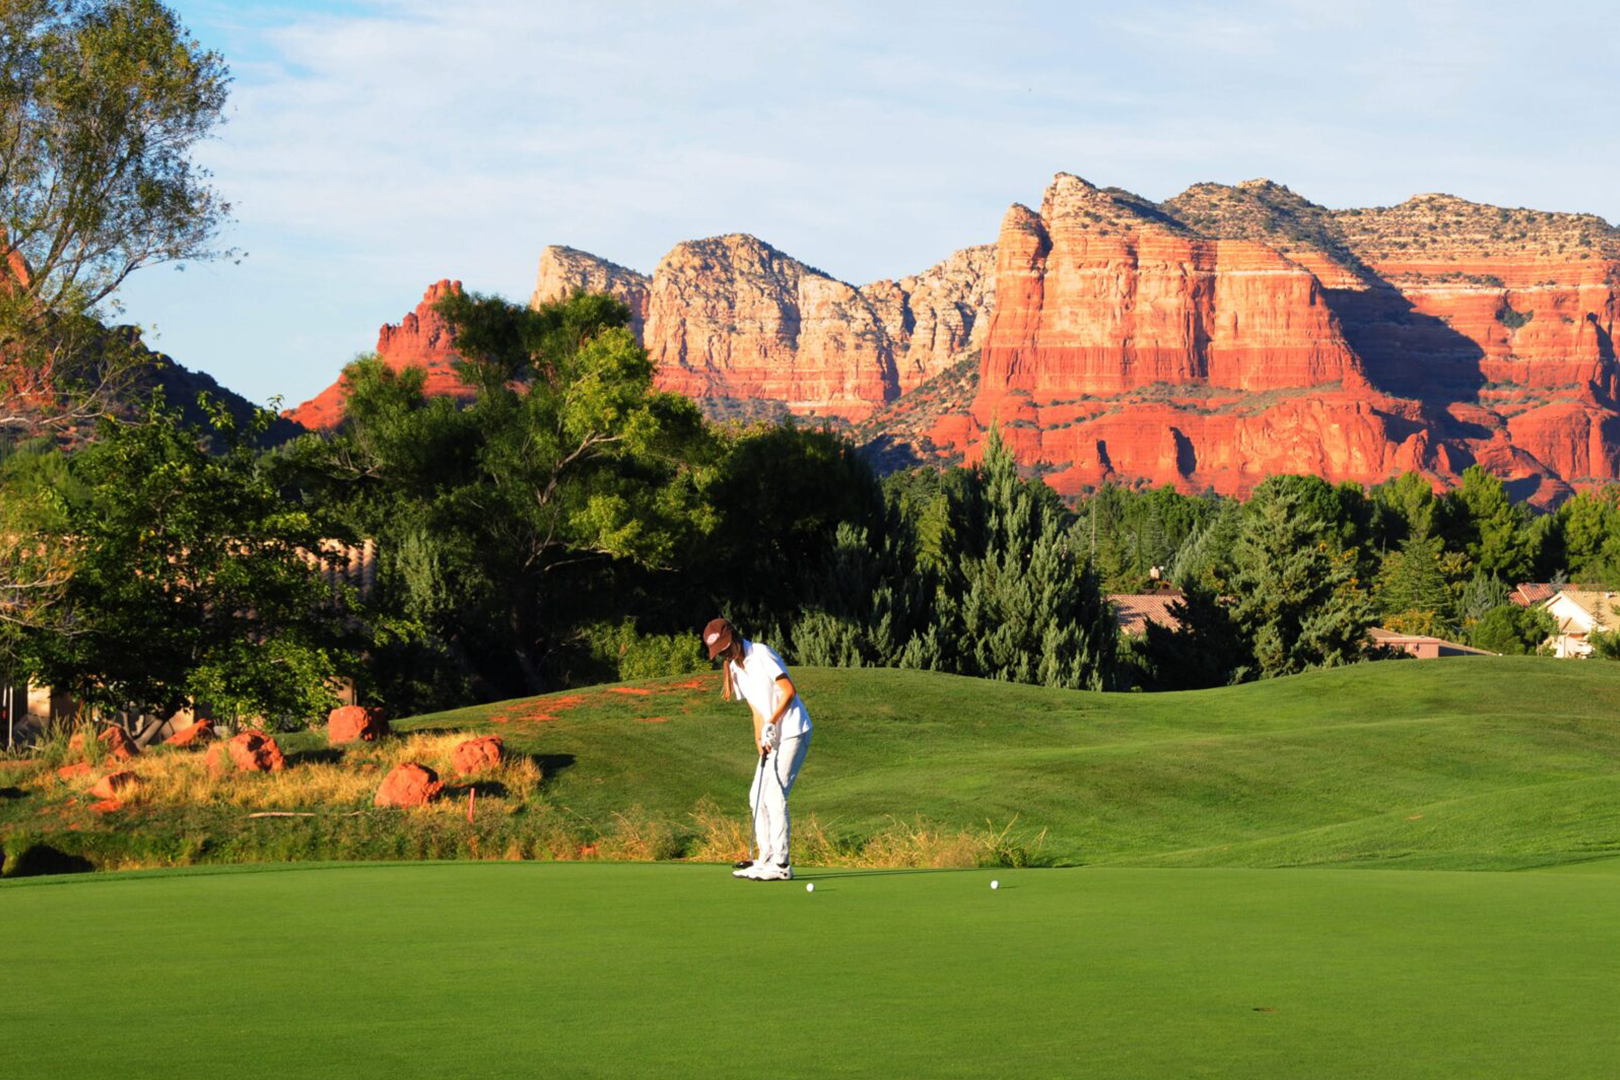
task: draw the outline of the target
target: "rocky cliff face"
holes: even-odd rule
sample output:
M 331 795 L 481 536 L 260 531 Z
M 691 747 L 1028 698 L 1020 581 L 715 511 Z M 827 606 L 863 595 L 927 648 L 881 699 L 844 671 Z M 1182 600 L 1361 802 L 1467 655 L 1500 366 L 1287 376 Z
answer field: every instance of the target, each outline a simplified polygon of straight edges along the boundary
M 647 316 L 650 282 L 648 277 L 635 271 L 570 247 L 554 245 L 544 249 L 540 257 L 535 288 L 531 296 L 531 308 L 546 302 L 565 298 L 577 291 L 612 295 L 627 304 L 631 311 L 631 329 L 639 338 L 642 334 Z
M 1620 232 L 1595 216 L 1497 208 L 1428 194 L 1390 208 L 1329 210 L 1269 181 L 1197 185 L 1161 204 L 1060 173 L 1035 210 L 1017 204 L 1007 212 L 996 244 L 966 248 L 920 274 L 858 286 L 836 280 L 753 237 L 737 234 L 678 244 L 649 277 L 571 248 L 550 247 L 542 254 L 533 303 L 581 289 L 610 292 L 627 302 L 661 387 L 690 395 L 716 416 L 806 415 L 853 423 L 888 463 L 971 460 L 994 425 L 1028 464 L 1064 493 L 1112 479 L 1241 493 L 1276 471 L 1370 482 L 1413 468 L 1444 484 L 1476 461 L 1513 481 L 1519 494 L 1552 503 L 1583 482 L 1620 478 L 1620 366 L 1613 343 L 1620 315 Z M 451 346 L 419 310 L 378 346 L 390 360 L 447 366 Z M 318 425 L 333 414 L 336 388 L 301 409 Z
M 679 244 L 662 259 L 651 278 L 568 248 L 548 248 L 542 255 L 533 304 L 561 298 L 577 288 L 611 293 L 632 307 L 632 326 L 656 363 L 658 386 L 696 398 L 715 414 L 733 414 L 741 402 L 776 402 L 794 413 L 854 420 L 926 381 L 979 343 L 994 293 L 994 247 L 987 245 L 966 249 L 919 274 L 858 287 L 837 280 L 746 234 L 734 234 Z
M 1620 372 L 1612 345 L 1620 280 L 1620 232 L 1590 215 L 1558 215 L 1481 206 L 1446 196 L 1421 196 L 1391 209 L 1328 211 L 1269 181 L 1197 186 L 1160 206 L 1062 174 L 1048 188 L 1039 213 L 1017 205 L 1005 216 L 998 248 L 998 304 L 985 338 L 976 395 L 967 411 L 942 411 L 914 438 L 924 457 L 971 457 L 992 424 L 1062 492 L 1109 480 L 1139 480 L 1240 493 L 1274 472 L 1301 472 L 1372 483 L 1414 467 L 1445 483 L 1475 461 L 1517 482 L 1519 491 L 1543 503 L 1560 499 L 1571 483 L 1620 477 Z
M 470 399 L 472 393 L 460 380 L 452 366 L 458 358 L 451 329 L 432 307 L 442 295 L 462 289 L 459 281 L 441 280 L 428 288 L 419 304 L 397 324 L 386 324 L 380 329 L 375 352 L 391 368 L 399 372 L 411 366 L 426 370 L 425 391 L 429 394 Z M 281 415 L 311 430 L 329 430 L 341 423 L 347 391 L 341 379 L 316 396 Z

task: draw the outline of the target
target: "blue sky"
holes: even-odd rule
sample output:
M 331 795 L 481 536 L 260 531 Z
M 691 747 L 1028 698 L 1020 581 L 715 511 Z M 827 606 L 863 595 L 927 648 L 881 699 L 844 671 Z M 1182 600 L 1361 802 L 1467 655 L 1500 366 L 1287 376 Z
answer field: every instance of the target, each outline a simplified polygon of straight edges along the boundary
M 1614 22 L 1609 4 L 1571 0 L 1558 4 L 1281 0 L 1247 3 L 643 3 L 380 0 L 339 4 L 185 0 L 175 5 L 196 36 L 225 54 L 235 78 L 227 125 L 199 154 L 236 210 L 224 243 L 248 252 L 244 260 L 144 270 L 124 289 L 125 320 L 141 323 L 156 346 L 259 402 L 280 394 L 290 406 L 314 394 L 440 277 L 461 278 L 468 287 L 526 300 L 541 247 L 563 242 L 648 272 L 676 241 L 727 232 L 750 231 L 802 260 L 855 283 L 917 271 L 963 245 L 991 241 L 1010 202 L 1033 203 L 1057 170 L 1163 199 L 1196 182 L 1270 177 L 1327 206 L 1388 205 L 1428 190 L 1514 206 L 1587 211 L 1620 221 L 1620 149 L 1613 118 L 1620 77 L 1604 43 Z

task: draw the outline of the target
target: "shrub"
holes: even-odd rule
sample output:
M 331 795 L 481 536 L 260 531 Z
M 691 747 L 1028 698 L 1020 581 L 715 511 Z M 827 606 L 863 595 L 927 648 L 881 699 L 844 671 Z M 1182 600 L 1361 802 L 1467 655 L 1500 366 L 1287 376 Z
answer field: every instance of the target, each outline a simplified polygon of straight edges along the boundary
M 1497 318 L 1502 324 L 1511 330 L 1516 330 L 1529 323 L 1533 318 L 1533 312 L 1519 312 L 1513 308 L 1505 300 L 1497 312 Z
M 1620 630 L 1612 631 L 1594 630 L 1589 636 L 1588 641 L 1591 647 L 1591 657 L 1600 659 L 1620 660 Z
M 600 667 L 602 676 L 610 681 L 640 680 L 707 670 L 710 666 L 702 655 L 698 634 L 638 634 L 632 618 L 627 618 L 617 623 L 602 622 L 588 625 L 581 634 L 593 662 Z
M 1541 644 L 1556 631 L 1556 625 L 1550 614 L 1539 608 L 1525 608 L 1509 603 L 1496 606 L 1483 614 L 1472 630 L 1472 643 L 1475 647 L 1506 655 L 1525 655 L 1535 653 Z

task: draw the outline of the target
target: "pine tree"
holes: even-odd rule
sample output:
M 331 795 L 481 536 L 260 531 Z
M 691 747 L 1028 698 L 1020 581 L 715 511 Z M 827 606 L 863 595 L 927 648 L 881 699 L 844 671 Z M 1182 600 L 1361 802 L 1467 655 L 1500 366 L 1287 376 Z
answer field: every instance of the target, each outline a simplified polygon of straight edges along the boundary
M 1378 610 L 1386 618 L 1422 614 L 1430 616 L 1429 623 L 1451 623 L 1455 620 L 1456 596 L 1443 567 L 1445 554 L 1439 538 L 1424 534 L 1414 534 L 1401 543 L 1399 550 L 1386 555 L 1374 586 Z
M 964 544 L 963 557 L 954 575 L 943 584 L 940 614 L 950 622 L 950 635 L 957 643 L 951 669 L 967 674 L 1057 687 L 1103 689 L 1114 684 L 1117 647 L 1117 627 L 1089 562 L 1076 558 L 1077 541 L 1061 503 L 1046 485 L 1020 477 L 1013 456 L 993 433 L 981 463 L 958 500 L 955 533 Z
M 1238 674 L 1270 677 L 1296 673 L 1311 668 L 1356 662 L 1365 655 L 1368 629 L 1374 621 L 1371 604 L 1355 573 L 1356 552 L 1337 549 L 1327 538 L 1324 524 L 1306 512 L 1298 492 L 1282 491 L 1252 503 L 1234 552 L 1233 585 L 1239 595 L 1232 614 L 1248 640 L 1253 657 L 1253 669 Z

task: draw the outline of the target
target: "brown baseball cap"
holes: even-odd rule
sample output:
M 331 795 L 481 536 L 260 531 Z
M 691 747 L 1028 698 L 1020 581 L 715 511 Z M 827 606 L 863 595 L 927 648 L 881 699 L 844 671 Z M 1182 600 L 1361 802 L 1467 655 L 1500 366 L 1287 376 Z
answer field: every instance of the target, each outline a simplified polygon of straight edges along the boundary
M 730 647 L 737 635 L 732 625 L 725 618 L 717 618 L 710 621 L 704 628 L 703 639 L 708 656 L 711 660 Z

